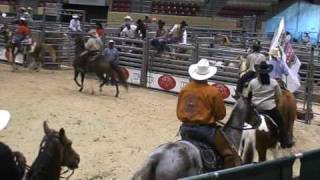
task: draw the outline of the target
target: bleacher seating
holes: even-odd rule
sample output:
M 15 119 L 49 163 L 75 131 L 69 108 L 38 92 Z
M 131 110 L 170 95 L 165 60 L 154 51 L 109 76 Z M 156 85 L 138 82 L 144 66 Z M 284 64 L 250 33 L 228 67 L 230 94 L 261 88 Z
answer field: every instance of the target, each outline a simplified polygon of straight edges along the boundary
M 169 1 L 171 2 L 163 1 L 153 1 L 152 4 L 152 13 L 159 14 L 176 15 L 185 16 L 183 15 L 190 16 L 196 16 L 199 9 L 199 5 L 194 2 L 176 1 Z
M 128 0 L 114 0 L 112 4 L 112 11 L 124 12 L 128 12 L 129 11 L 131 2 Z

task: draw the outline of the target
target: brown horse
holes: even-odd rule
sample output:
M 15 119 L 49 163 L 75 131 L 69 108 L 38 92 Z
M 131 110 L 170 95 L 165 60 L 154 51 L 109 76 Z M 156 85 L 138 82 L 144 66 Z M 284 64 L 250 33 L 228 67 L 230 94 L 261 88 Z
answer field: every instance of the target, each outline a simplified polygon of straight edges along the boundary
M 36 41 L 32 43 L 34 44 L 28 45 L 27 50 L 24 55 L 27 55 L 33 58 L 33 62 L 30 64 L 29 68 L 33 70 L 39 71 L 44 62 L 44 55 L 46 51 L 47 51 L 52 58 L 54 63 L 55 61 L 56 63 L 56 51 L 51 45 L 44 43 L 41 41 Z M 15 62 L 14 61 L 15 57 L 16 59 L 17 54 L 15 49 L 17 48 L 15 44 L 11 44 L 9 49 L 11 50 L 11 54 L 8 56 L 11 58 L 9 58 L 12 64 L 13 70 L 17 70 L 17 67 Z M 26 59 L 23 60 L 26 61 Z
M 100 93 L 102 90 L 103 85 L 107 84 L 110 78 L 114 79 L 114 84 L 116 87 L 116 93 L 115 97 L 119 97 L 119 87 L 118 83 L 119 83 L 126 89 L 128 89 L 128 84 L 125 77 L 124 73 L 122 72 L 120 68 L 114 68 L 105 57 L 99 52 L 92 56 L 87 58 L 85 58 L 81 55 L 85 50 L 84 43 L 84 39 L 77 35 L 75 38 L 76 49 L 75 50 L 75 58 L 73 62 L 74 72 L 74 80 L 76 84 L 80 87 L 79 91 L 81 92 L 82 91 L 84 87 L 83 82 L 84 82 L 85 74 L 89 73 L 93 73 L 100 79 L 101 83 L 99 86 L 100 88 Z M 80 72 L 81 76 L 81 85 L 77 80 L 77 78 Z
M 262 122 L 259 128 L 255 130 L 245 132 L 243 137 L 243 141 L 242 141 L 244 149 L 240 151 L 242 151 L 242 157 L 245 163 L 249 163 L 253 162 L 254 154 L 255 149 L 258 153 L 259 162 L 266 161 L 267 157 L 267 149 L 274 149 L 277 147 L 278 137 L 274 134 L 278 133 L 274 131 L 276 131 L 277 127 L 270 117 L 266 116 L 262 118 Z M 282 90 L 282 94 L 277 103 L 277 107 L 281 114 L 284 121 L 284 125 L 287 131 L 289 140 L 290 142 L 293 138 L 293 131 L 294 121 L 296 118 L 297 107 L 296 100 L 294 96 L 290 91 L 286 90 Z
M 61 170 L 63 166 L 65 166 L 74 171 L 78 166 L 80 161 L 80 157 L 75 151 L 72 147 L 72 142 L 66 135 L 65 131 L 62 127 L 59 132 L 49 128 L 46 122 L 44 122 L 43 127 L 45 135 L 42 140 L 38 156 L 32 165 L 26 176 L 26 180 L 59 180 L 61 176 Z

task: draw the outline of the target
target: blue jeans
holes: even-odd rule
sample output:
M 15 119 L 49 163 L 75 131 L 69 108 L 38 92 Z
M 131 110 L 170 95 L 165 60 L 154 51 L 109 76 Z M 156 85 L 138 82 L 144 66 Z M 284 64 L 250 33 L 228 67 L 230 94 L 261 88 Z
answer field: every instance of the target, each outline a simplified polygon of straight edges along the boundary
M 205 124 L 197 124 L 183 123 L 180 128 L 180 133 L 183 140 L 194 140 L 209 144 L 209 145 L 213 147 L 215 146 L 215 141 L 214 143 L 216 131 L 216 127 L 215 125 Z

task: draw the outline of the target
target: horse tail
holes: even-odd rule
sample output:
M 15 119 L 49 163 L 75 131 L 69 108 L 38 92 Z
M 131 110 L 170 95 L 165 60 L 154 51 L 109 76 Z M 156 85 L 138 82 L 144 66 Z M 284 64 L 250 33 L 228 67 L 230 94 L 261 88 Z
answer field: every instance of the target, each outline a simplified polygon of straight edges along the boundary
M 57 62 L 57 58 L 56 51 L 53 47 L 52 45 L 47 44 L 43 44 L 43 45 L 48 51 L 48 52 L 52 58 L 53 60 L 53 62 Z
M 254 129 L 250 130 L 247 130 L 243 131 L 243 132 L 240 143 L 239 151 L 239 155 L 240 155 L 242 159 L 245 164 L 252 163 L 254 159 L 255 152 L 256 146 L 256 130 Z
M 128 89 L 128 84 L 125 76 L 122 70 L 120 69 L 122 68 L 116 68 L 116 70 L 115 71 L 118 77 L 120 83 L 127 91 Z
M 153 155 L 149 157 L 148 161 L 144 164 L 140 170 L 135 173 L 131 179 L 132 180 L 144 180 L 155 179 L 155 171 L 158 164 L 160 160 L 159 154 L 153 154 Z

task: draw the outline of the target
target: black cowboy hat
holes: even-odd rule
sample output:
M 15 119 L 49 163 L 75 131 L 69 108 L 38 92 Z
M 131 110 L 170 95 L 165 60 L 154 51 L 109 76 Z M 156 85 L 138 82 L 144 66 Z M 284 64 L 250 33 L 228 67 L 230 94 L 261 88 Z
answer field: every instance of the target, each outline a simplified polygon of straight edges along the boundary
M 185 22 L 187 21 L 182 21 L 180 24 L 183 26 L 187 26 L 189 25 Z
M 255 70 L 259 73 L 269 73 L 273 70 L 273 66 L 270 64 L 268 64 L 264 61 L 259 64 L 260 65 L 255 65 Z

